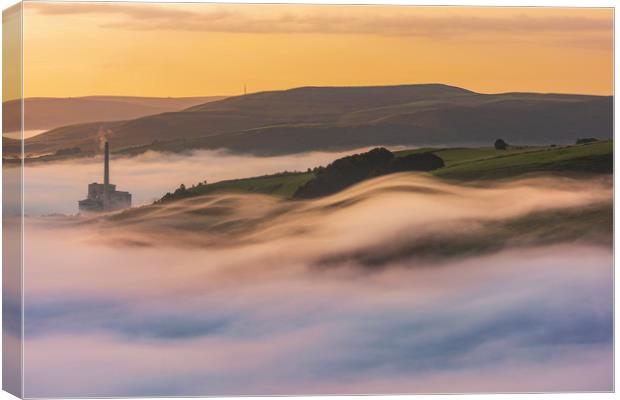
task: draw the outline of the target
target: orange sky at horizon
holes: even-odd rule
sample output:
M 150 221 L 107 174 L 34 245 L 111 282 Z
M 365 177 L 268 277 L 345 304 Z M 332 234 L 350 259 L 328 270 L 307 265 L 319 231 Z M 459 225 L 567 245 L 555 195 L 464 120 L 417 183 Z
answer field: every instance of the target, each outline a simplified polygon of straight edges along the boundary
M 175 97 L 242 94 L 245 83 L 249 92 L 284 89 L 301 86 L 348 86 L 428 83 L 445 83 L 484 93 L 524 91 L 613 95 L 613 9 L 383 6 L 262 5 L 179 3 L 43 3 L 25 2 L 24 8 L 24 96 L 74 97 L 89 95 L 121 95 Z

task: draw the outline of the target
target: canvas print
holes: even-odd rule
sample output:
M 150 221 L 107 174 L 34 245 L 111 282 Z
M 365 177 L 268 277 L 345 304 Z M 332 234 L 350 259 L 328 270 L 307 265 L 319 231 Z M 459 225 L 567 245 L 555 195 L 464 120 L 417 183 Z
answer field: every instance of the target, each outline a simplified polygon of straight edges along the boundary
M 547 392 L 608 392 L 613 390 L 613 8 L 436 7 L 368 5 L 64 2 L 26 2 L 4 11 L 3 139 L 4 389 L 23 397 L 96 397 Z

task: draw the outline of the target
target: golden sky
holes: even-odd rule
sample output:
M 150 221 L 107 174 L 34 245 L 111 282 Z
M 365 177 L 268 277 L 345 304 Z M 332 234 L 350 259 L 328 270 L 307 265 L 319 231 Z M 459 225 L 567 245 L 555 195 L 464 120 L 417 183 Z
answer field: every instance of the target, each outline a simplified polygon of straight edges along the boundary
M 305 86 L 330 86 L 445 83 L 485 93 L 514 91 L 613 94 L 613 9 L 428 7 L 404 6 L 352 6 L 118 3 L 31 3 L 24 4 L 24 89 L 26 97 L 41 96 L 125 95 L 160 96 L 234 95 L 242 93 L 245 82 L 249 92 Z

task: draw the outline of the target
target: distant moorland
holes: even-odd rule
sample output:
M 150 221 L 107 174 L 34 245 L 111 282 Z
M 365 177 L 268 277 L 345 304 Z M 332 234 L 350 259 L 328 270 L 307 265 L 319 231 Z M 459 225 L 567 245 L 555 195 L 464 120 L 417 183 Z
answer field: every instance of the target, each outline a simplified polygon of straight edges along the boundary
M 193 106 L 180 111 L 159 113 L 134 119 L 79 124 L 61 127 L 26 140 L 25 149 L 28 156 L 47 155 L 44 160 L 95 155 L 98 150 L 100 135 L 105 131 L 115 154 L 133 155 L 150 150 L 179 152 L 198 149 L 225 149 L 232 152 L 265 155 L 289 154 L 317 150 L 335 150 L 374 146 L 485 146 L 500 137 L 515 145 L 573 144 L 577 138 L 590 136 L 606 139 L 612 137 L 613 96 L 524 93 L 483 94 L 456 87 L 439 84 L 412 85 L 367 87 L 305 87 L 279 91 L 262 92 L 228 98 Z M 5 149 L 18 151 L 17 142 L 6 140 Z
M 91 122 L 115 121 L 132 119 L 165 112 L 178 111 L 194 106 L 222 99 L 222 96 L 200 97 L 182 97 L 178 98 L 166 97 L 101 96 L 87 96 L 83 97 L 56 98 L 52 97 L 36 97 L 24 99 L 24 130 L 49 130 L 65 126 Z M 20 100 L 3 101 L 3 129 L 5 133 L 19 131 L 20 113 Z

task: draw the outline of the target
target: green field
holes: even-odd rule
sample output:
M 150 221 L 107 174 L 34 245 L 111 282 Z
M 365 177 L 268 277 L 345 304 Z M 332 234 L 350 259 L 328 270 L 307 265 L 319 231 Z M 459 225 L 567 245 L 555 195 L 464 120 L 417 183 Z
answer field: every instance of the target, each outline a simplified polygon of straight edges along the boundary
M 416 153 L 431 152 L 442 158 L 446 166 L 447 167 L 465 162 L 490 158 L 503 157 L 528 152 L 537 151 L 543 149 L 549 149 L 552 147 L 530 147 L 514 148 L 499 151 L 492 147 L 483 147 L 479 148 L 423 148 L 411 150 L 406 150 L 394 152 L 397 157 L 401 157 Z
M 298 173 L 292 173 L 286 173 L 249 178 L 232 180 L 227 180 L 205 185 L 196 186 L 188 188 L 182 197 L 189 197 L 220 192 L 239 192 L 267 194 L 285 198 L 291 198 L 296 190 L 315 176 L 312 172 Z
M 497 154 L 493 156 L 484 149 L 474 150 L 470 152 L 463 152 L 463 156 L 460 160 L 452 156 L 461 150 L 448 150 L 435 153 L 446 161 L 446 167 L 434 171 L 433 175 L 443 178 L 458 180 L 474 180 L 508 178 L 528 173 L 545 172 L 557 174 L 592 173 L 612 173 L 613 165 L 613 142 L 609 140 L 589 144 L 558 147 L 533 148 L 506 152 L 493 150 Z M 480 152 L 480 158 L 470 158 L 476 151 Z
M 426 148 L 394 152 L 397 157 L 423 152 L 432 152 L 444 160 L 445 166 L 430 173 L 442 179 L 461 181 L 471 181 L 508 178 L 533 173 L 548 173 L 557 175 L 610 174 L 613 168 L 613 141 L 607 140 L 588 144 L 581 145 L 538 147 L 526 147 L 507 150 L 497 150 L 493 148 Z M 313 172 L 287 172 L 279 174 L 257 177 L 223 181 L 189 188 L 182 194 L 172 194 L 172 199 L 195 196 L 217 192 L 245 192 L 271 195 L 291 199 L 296 190 L 314 177 Z

